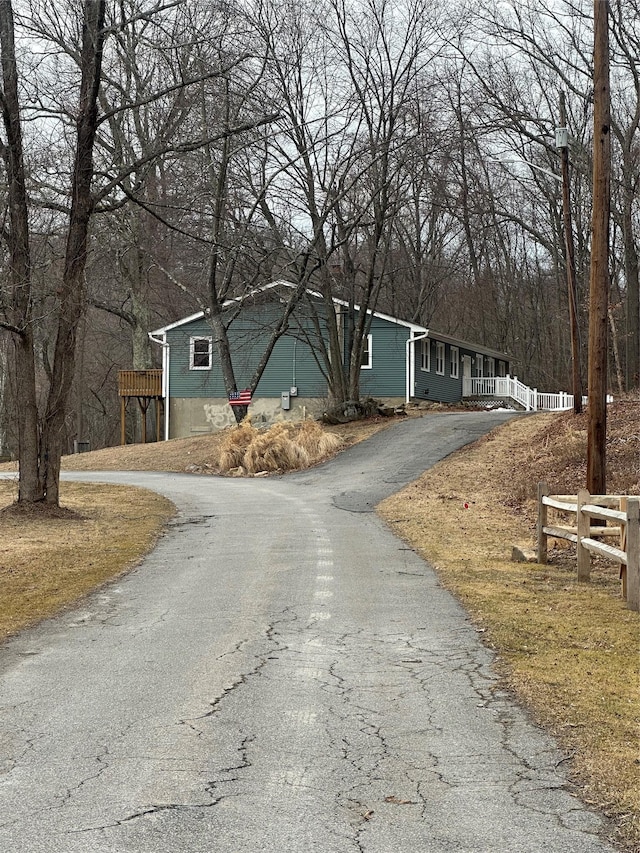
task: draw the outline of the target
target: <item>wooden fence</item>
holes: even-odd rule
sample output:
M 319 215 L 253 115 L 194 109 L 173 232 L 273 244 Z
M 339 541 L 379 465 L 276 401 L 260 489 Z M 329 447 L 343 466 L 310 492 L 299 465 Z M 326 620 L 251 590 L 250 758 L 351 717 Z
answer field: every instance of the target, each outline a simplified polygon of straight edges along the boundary
M 612 496 L 590 495 L 588 491 L 582 490 L 576 495 L 550 495 L 547 484 L 541 481 L 538 486 L 538 544 L 537 561 L 542 564 L 547 563 L 547 537 L 569 540 L 577 545 L 577 580 L 590 581 L 591 553 L 619 564 L 623 598 L 627 601 L 628 608 L 640 612 L 640 496 Z M 562 514 L 575 515 L 575 524 L 568 524 L 562 519 L 558 520 L 548 518 L 550 509 Z M 616 545 L 605 543 L 603 539 L 617 539 Z M 613 525 L 606 523 L 613 521 Z

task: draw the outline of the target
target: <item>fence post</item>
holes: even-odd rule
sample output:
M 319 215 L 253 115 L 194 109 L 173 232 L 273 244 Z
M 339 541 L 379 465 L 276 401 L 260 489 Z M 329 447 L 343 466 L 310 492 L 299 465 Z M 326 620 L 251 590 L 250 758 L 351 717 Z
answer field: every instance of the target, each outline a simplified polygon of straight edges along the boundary
M 624 564 L 620 564 L 621 595 L 623 600 L 627 601 L 627 575 L 628 577 L 627 566 Z M 627 551 L 627 543 L 628 523 L 626 524 L 621 524 L 620 549 L 626 553 Z M 619 505 L 619 510 L 627 514 L 627 496 L 620 496 Z
M 626 551 L 627 555 L 627 608 L 636 611 L 640 611 L 640 497 L 627 497 Z
M 590 552 L 582 546 L 582 538 L 589 538 L 590 530 L 590 516 L 582 513 L 582 506 L 589 503 L 590 499 L 590 494 L 586 489 L 578 490 L 577 501 L 577 580 L 588 582 L 590 578 L 590 571 L 591 559 Z
M 540 564 L 547 564 L 547 538 L 543 528 L 547 526 L 548 508 L 542 501 L 543 496 L 548 496 L 549 492 L 548 484 L 544 481 L 539 481 L 537 490 L 538 496 L 537 544 L 537 562 Z

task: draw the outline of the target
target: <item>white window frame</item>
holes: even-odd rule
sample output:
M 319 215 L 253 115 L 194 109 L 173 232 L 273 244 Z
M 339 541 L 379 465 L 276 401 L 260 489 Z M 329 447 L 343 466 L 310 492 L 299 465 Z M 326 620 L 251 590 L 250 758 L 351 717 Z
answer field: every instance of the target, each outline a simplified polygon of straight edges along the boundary
M 476 377 L 481 379 L 484 375 L 484 355 L 480 353 L 476 353 Z
M 450 374 L 451 378 L 458 379 L 459 377 L 459 348 L 455 346 L 450 346 Z
M 360 366 L 362 370 L 372 369 L 373 356 L 372 351 L 372 341 L 373 335 L 370 333 L 364 336 L 365 341 L 365 345 L 363 349 L 362 356 L 363 361 Z M 366 356 L 366 363 L 364 360 Z
M 211 370 L 212 364 L 212 337 L 203 335 L 190 336 L 190 352 L 189 369 L 196 371 Z M 207 365 L 195 365 L 195 353 L 196 342 L 200 341 L 206 341 L 208 345 L 208 361 Z
M 426 338 L 421 341 L 421 365 L 420 369 L 425 372 L 430 372 L 431 352 L 430 339 Z
M 486 376 L 490 378 L 495 378 L 495 360 L 493 357 L 487 356 L 486 359 L 487 370 L 486 371 Z
M 444 342 L 436 341 L 436 375 L 445 375 L 446 355 L 446 347 Z
M 503 360 L 499 360 L 498 363 L 498 377 L 502 378 L 506 377 L 506 364 Z

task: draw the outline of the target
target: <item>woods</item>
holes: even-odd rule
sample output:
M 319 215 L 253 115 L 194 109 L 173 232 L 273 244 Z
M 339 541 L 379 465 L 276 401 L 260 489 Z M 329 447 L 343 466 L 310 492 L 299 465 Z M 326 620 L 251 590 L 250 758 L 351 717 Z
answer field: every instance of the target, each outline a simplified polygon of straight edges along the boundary
M 571 286 L 567 287 L 567 229 L 572 227 L 577 352 L 586 389 L 593 155 L 593 3 L 563 1 L 548 5 L 526 0 L 486 4 L 480 9 L 434 0 L 325 0 L 315 3 L 262 0 L 243 4 L 170 0 L 87 0 L 0 2 L 3 131 L 1 136 L 3 217 L 0 292 L 0 448 L 20 459 L 20 500 L 58 502 L 59 459 L 79 438 L 97 447 L 118 441 L 117 370 L 154 367 L 146 332 L 195 311 L 207 309 L 228 392 L 235 387 L 225 302 L 280 277 L 296 285 L 270 338 L 274 345 L 304 287 L 313 287 L 329 306 L 334 296 L 511 353 L 526 383 L 549 390 L 572 388 Z M 638 388 L 640 357 L 638 282 L 640 139 L 639 0 L 609 3 L 611 215 L 608 261 L 611 283 L 605 311 L 609 342 L 605 383 L 613 392 Z M 358 398 L 360 367 L 368 333 L 366 312 L 352 313 L 346 366 L 337 356 L 338 329 L 331 329 L 330 344 L 320 355 L 334 402 Z M 568 127 L 567 159 L 555 146 L 555 128 Z M 563 170 L 570 190 L 571 217 L 562 206 Z

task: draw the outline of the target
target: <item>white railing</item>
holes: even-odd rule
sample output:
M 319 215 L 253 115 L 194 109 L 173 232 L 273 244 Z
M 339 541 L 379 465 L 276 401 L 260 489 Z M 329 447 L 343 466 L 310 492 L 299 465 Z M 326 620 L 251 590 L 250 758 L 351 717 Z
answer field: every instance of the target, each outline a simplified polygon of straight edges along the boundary
M 517 377 L 506 376 L 502 377 L 476 377 L 463 379 L 463 397 L 478 396 L 494 396 L 500 398 L 511 398 L 521 405 L 526 411 L 561 411 L 573 408 L 573 395 L 565 392 L 554 393 L 540 392 L 536 389 L 532 389 L 520 382 Z M 608 394 L 606 402 L 611 403 L 613 398 Z M 583 396 L 583 404 L 587 403 L 587 398 Z

